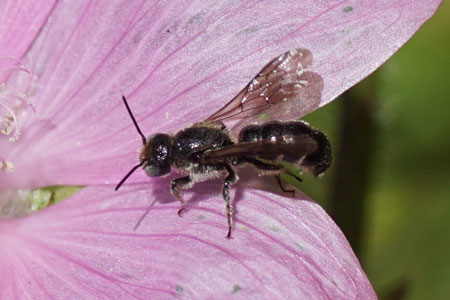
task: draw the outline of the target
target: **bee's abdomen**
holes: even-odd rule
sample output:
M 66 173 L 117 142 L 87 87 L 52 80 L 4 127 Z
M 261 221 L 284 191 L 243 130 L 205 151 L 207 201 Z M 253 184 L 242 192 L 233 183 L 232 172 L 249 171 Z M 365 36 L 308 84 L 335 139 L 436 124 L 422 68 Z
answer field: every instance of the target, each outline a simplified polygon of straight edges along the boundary
M 261 142 L 275 141 L 283 143 L 283 147 L 279 147 L 280 149 L 279 153 L 269 153 L 266 155 L 259 155 L 258 158 L 274 160 L 280 157 L 285 161 L 294 163 L 300 161 L 302 166 L 315 176 L 319 175 L 329 168 L 331 161 L 331 149 L 330 144 L 326 136 L 316 129 L 301 121 L 284 122 L 272 121 L 259 125 L 251 125 L 242 129 L 239 135 L 239 143 L 262 141 Z M 304 157 L 299 152 L 298 156 L 294 151 L 286 151 L 288 150 L 294 150 L 297 146 L 294 137 L 307 136 L 312 138 L 317 144 L 317 150 L 310 154 Z

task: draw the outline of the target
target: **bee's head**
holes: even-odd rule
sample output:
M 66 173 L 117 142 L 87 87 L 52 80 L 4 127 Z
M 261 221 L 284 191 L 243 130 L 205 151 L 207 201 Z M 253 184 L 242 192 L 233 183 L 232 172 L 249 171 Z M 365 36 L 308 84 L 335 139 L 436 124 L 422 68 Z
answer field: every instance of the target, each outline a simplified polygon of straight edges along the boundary
M 122 96 L 124 104 L 135 127 L 142 139 L 142 142 L 144 146 L 139 157 L 139 164 L 135 165 L 122 179 L 117 185 L 115 189 L 117 191 L 122 185 L 139 167 L 143 167 L 146 174 L 152 177 L 162 176 L 170 172 L 170 166 L 172 162 L 171 152 L 172 146 L 172 138 L 166 134 L 155 134 L 147 139 L 141 131 L 133 115 L 125 97 Z
M 148 176 L 152 177 L 156 177 L 165 175 L 169 173 L 172 161 L 171 148 L 172 150 L 172 139 L 169 135 L 165 134 L 158 133 L 151 136 L 147 139 L 147 142 L 144 146 L 139 157 L 140 161 L 145 172 Z

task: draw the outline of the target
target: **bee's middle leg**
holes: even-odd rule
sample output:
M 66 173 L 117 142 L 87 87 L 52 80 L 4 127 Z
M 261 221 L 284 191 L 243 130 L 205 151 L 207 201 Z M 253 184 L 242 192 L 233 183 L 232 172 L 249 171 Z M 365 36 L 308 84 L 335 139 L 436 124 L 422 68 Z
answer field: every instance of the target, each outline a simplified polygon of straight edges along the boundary
M 226 204 L 226 208 L 228 224 L 228 232 L 226 238 L 230 239 L 231 237 L 231 232 L 233 224 L 233 207 L 230 199 L 229 190 L 230 186 L 236 182 L 237 182 L 238 178 L 238 177 L 233 169 L 227 164 L 223 165 L 228 173 L 224 180 L 224 181 L 222 189 L 222 195 L 224 200 Z

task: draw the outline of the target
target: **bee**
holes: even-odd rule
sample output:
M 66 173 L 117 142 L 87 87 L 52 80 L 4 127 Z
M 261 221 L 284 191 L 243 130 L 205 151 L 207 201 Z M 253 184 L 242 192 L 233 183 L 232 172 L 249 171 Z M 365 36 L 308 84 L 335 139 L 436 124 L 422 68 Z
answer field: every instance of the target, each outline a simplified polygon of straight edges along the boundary
M 245 164 L 253 165 L 260 174 L 275 176 L 280 187 L 285 192 L 294 193 L 294 190 L 284 189 L 280 179 L 280 173 L 285 171 L 301 183 L 301 178 L 283 167 L 282 162 L 288 162 L 315 176 L 319 176 L 329 168 L 332 160 L 330 143 L 325 134 L 301 121 L 291 121 L 318 106 L 323 88 L 322 77 L 308 69 L 312 61 L 312 55 L 309 50 L 300 48 L 282 54 L 271 61 L 230 101 L 226 105 L 203 121 L 181 130 L 174 134 L 157 133 L 146 138 L 140 129 L 124 95 L 123 102 L 142 140 L 143 146 L 139 156 L 139 164 L 133 167 L 116 186 L 116 192 L 135 170 L 142 167 L 148 176 L 157 177 L 169 174 L 173 168 L 182 172 L 184 176 L 170 181 L 170 192 L 182 204 L 177 214 L 181 216 L 186 207 L 186 202 L 182 196 L 182 190 L 192 188 L 195 183 L 224 177 L 221 193 L 225 202 L 228 225 L 227 238 L 231 238 L 233 223 L 233 207 L 230 196 L 230 186 L 237 182 L 239 178 L 237 174 L 238 168 Z M 233 139 L 223 122 L 237 119 L 241 122 L 234 126 L 238 129 L 237 139 Z M 264 117 L 266 121 L 258 121 L 258 117 Z

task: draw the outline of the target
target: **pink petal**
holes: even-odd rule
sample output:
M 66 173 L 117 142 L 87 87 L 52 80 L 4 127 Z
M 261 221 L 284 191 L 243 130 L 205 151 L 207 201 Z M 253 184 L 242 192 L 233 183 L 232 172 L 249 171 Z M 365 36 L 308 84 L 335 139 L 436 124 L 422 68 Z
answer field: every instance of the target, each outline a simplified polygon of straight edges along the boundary
M 38 1 L 30 0 L 21 1 L 13 0 L 7 0 L 1 2 L 0 17 L 0 56 L 11 56 L 20 59 L 28 49 L 30 45 L 47 19 L 48 15 L 51 13 L 55 3 L 55 0 L 42 0 Z
M 186 192 L 186 199 L 193 199 L 182 218 L 177 215 L 179 204 L 173 201 L 168 189 L 168 180 L 156 180 L 144 185 L 130 185 L 116 193 L 109 187 L 88 187 L 69 199 L 26 218 L 2 221 L 0 225 L 0 298 L 60 298 L 95 299 L 103 298 L 126 299 L 171 299 L 177 296 L 189 299 L 227 299 L 231 296 L 241 299 L 376 299 L 374 292 L 344 236 L 319 205 L 304 197 L 300 199 L 287 198 L 254 190 L 237 188 L 235 193 L 237 201 L 233 239 L 226 239 L 226 219 L 224 215 L 224 204 L 219 195 L 220 187 L 218 182 L 197 185 L 194 192 Z M 134 227 L 151 205 L 151 207 L 135 231 Z
M 324 79 L 322 105 L 328 102 L 373 71 L 391 56 L 435 12 L 441 0 L 405 1 L 308 1 L 272 1 L 223 1 L 219 2 L 195 1 L 136 2 L 118 1 L 112 3 L 77 1 L 58 2 L 46 24 L 26 55 L 24 62 L 38 77 L 37 88 L 33 98 L 38 110 L 38 117 L 28 119 L 28 130 L 14 146 L 0 138 L 0 148 L 5 159 L 14 163 L 16 170 L 12 173 L 0 172 L 0 187 L 23 187 L 58 184 L 100 184 L 117 182 L 136 160 L 136 150 L 140 148 L 140 140 L 121 103 L 121 95 L 126 94 L 143 130 L 148 135 L 159 131 L 170 132 L 203 119 L 219 108 L 241 89 L 270 59 L 292 48 L 304 47 L 312 51 L 314 58 L 313 67 Z M 139 171 L 129 182 L 143 181 L 145 176 Z

